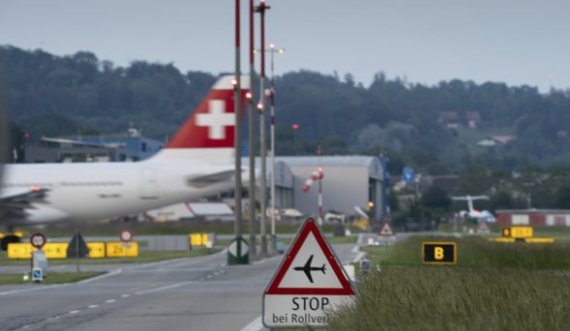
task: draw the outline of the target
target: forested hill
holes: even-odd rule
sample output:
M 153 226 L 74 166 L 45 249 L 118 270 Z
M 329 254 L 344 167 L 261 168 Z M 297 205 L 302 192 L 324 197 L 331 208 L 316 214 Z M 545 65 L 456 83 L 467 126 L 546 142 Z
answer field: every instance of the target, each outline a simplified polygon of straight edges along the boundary
M 423 167 L 434 173 L 447 171 L 458 166 L 481 162 L 492 167 L 506 169 L 530 163 L 547 164 L 570 161 L 570 91 L 553 90 L 547 94 L 540 94 L 536 88 L 527 86 L 511 87 L 503 83 L 476 84 L 470 81 L 453 80 L 430 86 L 408 82 L 401 79 L 388 79 L 380 71 L 369 88 L 355 83 L 351 76 L 340 77 L 308 71 L 286 73 L 276 78 L 278 131 L 278 152 L 286 154 L 312 154 L 316 145 L 321 145 L 324 154 L 362 153 L 390 155 L 395 164 L 404 163 Z M 12 119 L 20 129 L 30 133 L 32 140 L 44 135 L 60 135 L 92 132 L 113 133 L 125 131 L 131 123 L 146 135 L 162 139 L 173 133 L 205 94 L 216 79 L 215 75 L 202 72 L 181 72 L 171 64 L 159 64 L 140 61 L 125 67 L 116 67 L 109 61 L 99 60 L 93 53 L 81 52 L 61 58 L 39 50 L 27 51 L 4 45 L 0 50 L 0 63 L 2 83 L 7 90 L 7 103 Z M 297 132 L 290 127 L 293 122 L 301 125 Z

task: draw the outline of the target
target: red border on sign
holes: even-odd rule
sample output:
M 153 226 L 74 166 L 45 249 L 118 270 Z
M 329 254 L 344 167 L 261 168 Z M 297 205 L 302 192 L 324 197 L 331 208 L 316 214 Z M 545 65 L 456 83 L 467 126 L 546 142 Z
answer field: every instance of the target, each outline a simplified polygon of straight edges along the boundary
M 38 249 L 40 249 L 45 245 L 47 241 L 47 237 L 42 233 L 38 232 L 39 233 L 35 233 L 31 236 L 30 237 L 30 244 L 34 247 Z M 43 241 L 41 245 L 36 245 L 33 239 L 36 237 L 41 237 Z
M 391 237 L 396 235 L 396 234 L 389 221 L 384 221 L 382 224 L 382 225 L 379 232 L 378 233 L 379 236 L 386 237 Z M 387 225 L 389 229 L 389 231 L 392 233 L 388 235 L 387 234 L 383 234 L 384 229 Z
M 130 230 L 126 229 L 124 230 L 122 230 L 119 235 L 120 240 L 125 243 L 129 243 L 133 238 L 133 234 Z M 124 233 L 128 233 L 129 234 L 129 238 L 128 239 L 124 239 L 123 236 Z
M 265 293 L 266 294 L 301 295 L 355 295 L 353 288 L 342 270 L 334 254 L 315 223 L 313 219 L 308 219 L 303 226 L 291 248 L 289 250 L 284 260 Z M 309 234 L 313 233 L 319 246 L 327 259 L 331 267 L 342 286 L 341 288 L 281 288 L 279 286 L 289 268 Z

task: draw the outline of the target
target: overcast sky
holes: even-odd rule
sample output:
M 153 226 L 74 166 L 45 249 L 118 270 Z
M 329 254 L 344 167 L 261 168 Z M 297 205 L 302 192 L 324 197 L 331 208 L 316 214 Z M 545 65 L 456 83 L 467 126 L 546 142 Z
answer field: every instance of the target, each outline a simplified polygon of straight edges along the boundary
M 267 0 L 271 7 L 267 19 L 267 43 L 272 42 L 287 50 L 275 60 L 277 74 L 294 70 L 307 69 L 329 74 L 336 70 L 341 77 L 351 72 L 357 81 L 369 84 L 376 72 L 383 71 L 390 77 L 406 77 L 408 81 L 433 84 L 439 81 L 457 78 L 477 81 L 503 81 L 513 85 L 529 84 L 547 91 L 551 86 L 570 89 L 570 0 L 535 1 L 523 0 L 391 0 L 360 0 L 356 1 L 320 0 Z M 0 2 L 0 44 L 8 44 L 27 49 L 39 48 L 58 55 L 72 54 L 80 50 L 92 51 L 101 59 L 111 60 L 119 66 L 138 59 L 167 63 L 172 62 L 181 70 L 200 70 L 215 73 L 233 70 L 233 25 L 234 1 L 229 0 L 4 0 Z M 242 33 L 244 50 L 247 46 L 246 14 L 249 1 L 242 0 L 243 26 Z M 242 67 L 247 70 L 247 57 L 244 51 Z

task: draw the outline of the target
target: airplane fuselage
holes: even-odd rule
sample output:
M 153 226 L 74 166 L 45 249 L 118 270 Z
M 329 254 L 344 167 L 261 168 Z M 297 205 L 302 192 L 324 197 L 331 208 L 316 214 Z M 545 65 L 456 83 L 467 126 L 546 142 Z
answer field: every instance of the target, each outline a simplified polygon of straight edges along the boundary
M 106 163 L 30 164 L 7 165 L 2 190 L 9 190 L 38 188 L 47 189 L 45 200 L 33 203 L 33 208 L 28 209 L 25 224 L 48 223 L 58 221 L 89 221 L 141 212 L 162 206 L 201 198 L 233 187 L 233 183 L 229 181 L 213 183 L 209 186 L 197 188 L 188 184 L 188 178 L 213 171 L 215 166 L 208 164 L 188 164 L 174 165 L 169 163 L 151 162 L 144 161 L 135 163 Z M 21 218 L 17 223 L 22 224 Z

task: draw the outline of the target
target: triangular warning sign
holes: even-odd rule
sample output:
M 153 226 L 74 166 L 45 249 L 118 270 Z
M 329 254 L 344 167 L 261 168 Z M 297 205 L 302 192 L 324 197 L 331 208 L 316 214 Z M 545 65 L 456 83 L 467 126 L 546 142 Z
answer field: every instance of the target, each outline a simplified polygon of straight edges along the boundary
M 265 292 L 267 294 L 312 295 L 356 295 L 347 277 L 343 271 L 336 257 L 313 220 L 309 218 L 301 228 L 295 240 L 286 254 L 281 264 Z
M 394 236 L 395 234 L 389 222 L 384 222 L 378 234 L 381 236 Z

